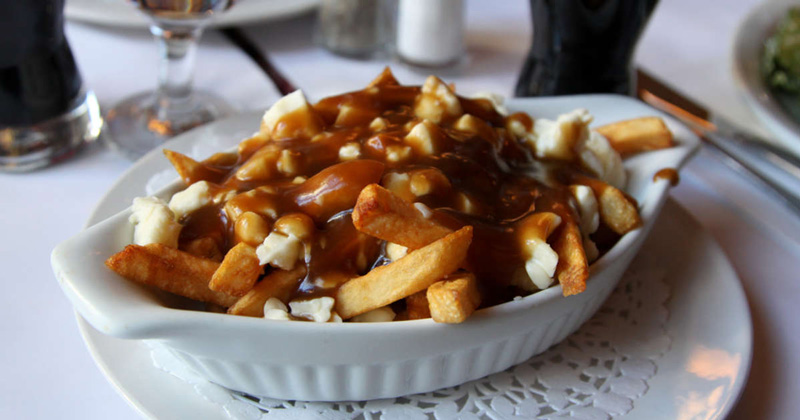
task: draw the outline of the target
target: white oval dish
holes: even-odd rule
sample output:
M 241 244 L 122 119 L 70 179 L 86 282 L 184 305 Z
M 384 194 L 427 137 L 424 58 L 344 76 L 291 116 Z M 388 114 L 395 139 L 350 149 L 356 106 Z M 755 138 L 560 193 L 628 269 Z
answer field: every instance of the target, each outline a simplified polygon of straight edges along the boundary
M 443 325 L 427 320 L 366 324 L 329 324 L 282 322 L 180 309 L 161 293 L 124 280 L 104 266 L 103 261 L 130 241 L 132 229 L 127 222 L 128 209 L 60 244 L 52 253 L 52 263 L 57 279 L 79 313 L 99 331 L 116 337 L 159 340 L 186 364 L 211 381 L 242 392 L 282 399 L 338 401 L 394 397 L 452 386 L 505 369 L 547 349 L 575 330 L 598 309 L 638 250 L 665 201 L 669 189 L 668 180 L 653 181 L 653 174 L 664 167 L 680 168 L 698 147 L 700 141 L 686 128 L 661 113 L 631 98 L 610 95 L 586 95 L 566 97 L 509 100 L 508 109 L 528 112 L 533 116 L 550 118 L 579 107 L 589 108 L 598 124 L 649 115 L 662 115 L 675 134 L 676 148 L 639 155 L 625 161 L 630 177 L 627 192 L 639 201 L 644 226 L 628 234 L 593 266 L 586 292 L 564 299 L 559 285 L 521 299 L 478 311 L 464 324 Z M 206 135 L 225 125 L 224 121 L 185 135 Z M 238 122 L 251 119 L 253 132 L 258 126 L 258 114 L 235 117 Z

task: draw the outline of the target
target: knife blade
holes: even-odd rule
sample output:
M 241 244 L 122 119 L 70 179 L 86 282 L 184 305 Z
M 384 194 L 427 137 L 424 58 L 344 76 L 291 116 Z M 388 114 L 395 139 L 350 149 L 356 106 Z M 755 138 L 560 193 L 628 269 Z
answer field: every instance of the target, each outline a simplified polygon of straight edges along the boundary
M 637 73 L 637 97 L 646 103 L 680 120 L 694 131 L 706 145 L 724 155 L 726 163 L 738 172 L 749 174 L 754 181 L 769 188 L 781 201 L 800 215 L 800 159 L 761 138 L 742 130 L 722 117 L 716 115 L 651 75 L 640 69 Z

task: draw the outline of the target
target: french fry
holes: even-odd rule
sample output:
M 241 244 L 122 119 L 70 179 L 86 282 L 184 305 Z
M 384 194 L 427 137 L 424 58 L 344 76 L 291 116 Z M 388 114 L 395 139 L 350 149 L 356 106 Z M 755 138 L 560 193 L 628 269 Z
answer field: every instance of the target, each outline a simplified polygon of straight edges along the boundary
M 270 297 L 274 297 L 280 300 L 284 303 L 288 301 L 291 294 L 297 287 L 300 280 L 305 276 L 306 270 L 305 265 L 299 265 L 290 271 L 278 270 L 274 270 L 260 281 L 248 292 L 227 309 L 229 314 L 255 317 L 264 317 L 264 305 Z
M 618 189 L 602 181 L 584 176 L 578 175 L 574 177 L 575 183 L 588 186 L 592 189 L 597 199 L 601 221 L 617 234 L 622 235 L 632 230 L 641 226 L 642 222 L 638 212 L 636 203 L 624 193 Z
M 223 259 L 223 255 L 220 251 L 214 239 L 207 236 L 205 237 L 201 237 L 188 242 L 184 245 L 182 250 L 195 256 L 208 259 L 217 262 L 221 262 Z
M 426 296 L 429 303 L 430 313 L 434 321 L 440 323 L 462 323 L 480 305 L 481 299 L 474 273 L 457 273 L 431 285 L 427 290 Z
M 386 66 L 380 74 L 367 85 L 367 88 L 375 87 L 390 86 L 396 86 L 400 84 L 396 79 L 388 66 Z
M 626 156 L 641 152 L 661 149 L 673 146 L 673 137 L 671 132 L 667 127 L 662 119 L 658 117 L 644 117 L 640 118 L 617 122 L 599 127 L 594 130 L 606 137 L 612 147 L 622 156 Z
M 235 178 L 242 181 L 262 181 L 271 179 L 278 174 L 277 163 L 280 156 L 281 150 L 280 146 L 273 143 L 268 143 L 257 150 L 240 166 L 235 173 Z
M 427 291 L 424 290 L 413 294 L 405 298 L 406 308 L 406 316 L 408 320 L 429 318 L 431 317 L 431 313 L 427 296 Z
M 214 273 L 208 285 L 211 290 L 225 293 L 232 296 L 240 297 L 246 294 L 249 290 L 253 288 L 259 277 L 263 272 L 263 268 L 260 264 L 254 248 L 245 243 L 239 243 L 228 251 L 219 267 Z
M 187 156 L 164 148 L 163 152 L 186 185 L 190 185 L 201 180 L 217 183 L 225 176 L 225 171 L 210 167 Z
M 372 184 L 364 188 L 360 193 L 352 214 L 353 224 L 360 231 L 375 237 L 413 249 L 418 249 L 453 232 L 449 228 L 445 227 L 430 219 L 423 216 L 412 204 L 400 198 L 390 191 L 376 184 Z
M 344 319 L 381 307 L 425 289 L 433 283 L 456 270 L 465 259 L 472 237 L 472 226 L 467 226 L 426 246 L 411 252 L 404 257 L 387 265 L 375 268 L 366 274 L 344 283 L 338 290 L 336 296 L 336 311 Z
M 583 246 L 581 233 L 576 223 L 570 219 L 562 218 L 562 225 L 554 232 L 555 240 L 551 242 L 553 250 L 558 254 L 559 258 L 556 270 L 556 277 L 562 286 L 563 296 L 568 296 L 580 293 L 584 291 L 586 287 L 586 281 L 589 276 L 588 264 L 585 252 Z
M 175 294 L 199 301 L 213 303 L 221 306 L 228 307 L 236 301 L 235 297 L 209 289 L 208 284 L 220 263 L 197 257 L 185 252 L 170 248 L 160 244 L 149 244 L 144 246 L 134 245 L 128 245 L 123 250 L 107 259 L 105 263 L 112 270 L 126 278 L 144 284 L 154 286 Z

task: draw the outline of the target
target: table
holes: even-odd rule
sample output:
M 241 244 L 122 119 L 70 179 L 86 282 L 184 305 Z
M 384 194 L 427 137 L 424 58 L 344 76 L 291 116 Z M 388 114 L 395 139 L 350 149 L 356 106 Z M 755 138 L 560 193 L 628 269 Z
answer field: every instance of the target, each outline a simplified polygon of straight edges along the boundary
M 6 202 L 0 208 L 0 260 L 6 268 L 3 282 L 7 290 L 0 295 L 0 330 L 7 340 L 0 349 L 0 418 L 135 418 L 139 417 L 114 390 L 94 364 L 78 333 L 73 312 L 50 271 L 49 253 L 58 242 L 80 231 L 94 204 L 131 163 L 96 143 L 68 162 L 28 174 L 0 174 L 0 194 Z M 704 151 L 691 164 L 672 195 L 712 233 L 729 257 L 744 284 L 753 318 L 755 347 L 750 380 L 732 418 L 794 418 L 800 411 L 800 337 L 794 322 L 800 313 L 795 297 L 800 295 L 800 221 L 760 188 L 727 169 L 715 156 Z M 637 52 L 637 64 L 750 130 L 766 134 L 736 92 L 730 72 L 730 45 L 736 25 L 757 0 L 673 0 L 660 3 Z M 467 2 L 468 57 L 462 65 L 438 72 L 445 80 L 456 82 L 460 91 L 490 90 L 509 96 L 530 41 L 528 6 L 524 0 L 504 1 L 501 8 L 476 0 Z M 386 61 L 354 61 L 341 58 L 315 47 L 312 40 L 313 16 L 305 16 L 285 21 L 245 27 L 244 32 L 269 54 L 274 64 L 314 100 L 333 93 L 360 88 L 385 65 Z M 67 22 L 67 34 L 86 82 L 106 108 L 127 95 L 154 86 L 156 50 L 146 30 L 119 29 Z M 244 110 L 264 109 L 280 95 L 256 65 L 215 30 L 207 31 L 198 55 L 197 87 L 217 91 Z M 393 63 L 395 74 L 403 83 L 420 83 L 427 73 Z

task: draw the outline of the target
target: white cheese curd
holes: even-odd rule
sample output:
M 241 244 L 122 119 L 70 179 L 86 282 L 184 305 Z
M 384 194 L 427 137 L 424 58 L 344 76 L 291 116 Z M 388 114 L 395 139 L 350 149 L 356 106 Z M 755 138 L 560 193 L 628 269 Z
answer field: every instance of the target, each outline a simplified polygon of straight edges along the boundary
M 385 247 L 386 255 L 391 261 L 396 261 L 408 254 L 408 248 L 404 246 L 391 242 L 387 242 Z
M 586 256 L 589 262 L 596 260 L 599 255 L 599 251 L 595 243 L 590 239 L 589 235 L 597 231 L 599 224 L 599 217 L 598 204 L 595 195 L 589 186 L 578 185 L 570 185 L 570 190 L 577 203 L 576 209 L 580 217 L 579 225 L 582 233 L 582 240 Z
M 485 99 L 489 101 L 497 113 L 503 116 L 508 116 L 509 112 L 504 104 L 505 100 L 504 96 L 493 92 L 478 92 L 471 96 L 475 99 Z
M 328 322 L 332 317 L 332 309 L 335 302 L 334 298 L 328 296 L 306 300 L 300 300 L 288 302 L 292 316 L 300 318 L 305 318 L 317 322 Z
M 286 235 L 279 232 L 273 231 L 264 239 L 263 243 L 256 248 L 256 253 L 262 266 L 267 264 L 286 270 L 292 270 L 297 262 L 304 252 L 302 242 L 296 237 L 292 235 Z
M 302 91 L 297 90 L 279 99 L 262 117 L 261 128 L 261 133 L 274 138 L 300 134 L 310 138 L 319 133 L 320 128 L 315 120 L 315 115 L 313 109 L 306 99 Z M 281 120 L 289 114 L 293 114 L 303 121 L 302 133 L 297 133 L 286 131 L 295 129 L 297 127 L 290 127 L 280 124 Z
M 598 177 L 609 184 L 621 189 L 625 187 L 627 176 L 622 162 L 622 158 L 617 151 L 613 149 L 607 139 L 598 132 L 591 131 L 586 141 L 580 143 L 578 149 L 578 156 L 582 164 L 593 172 Z
M 531 131 L 526 130 L 524 126 L 517 121 L 512 121 L 509 125 L 509 131 L 531 147 L 537 157 L 548 159 L 571 160 L 576 158 L 583 166 L 591 171 L 600 179 L 618 188 L 624 188 L 626 181 L 626 175 L 621 157 L 610 145 L 606 138 L 600 134 L 589 129 L 589 125 L 593 120 L 592 115 L 585 109 L 577 109 L 567 113 L 559 115 L 555 121 L 542 118 L 535 120 Z
M 170 210 L 174 213 L 176 220 L 181 220 L 183 217 L 212 202 L 212 198 L 208 182 L 204 181 L 199 181 L 194 183 L 184 190 L 174 194 L 169 203 Z
M 580 217 L 580 230 L 586 234 L 594 233 L 599 228 L 599 219 L 598 204 L 595 195 L 590 187 L 582 185 L 570 185 L 570 190 L 577 203 L 577 210 Z
M 534 120 L 533 135 L 527 137 L 528 141 L 533 140 L 536 157 L 568 160 L 572 159 L 574 155 L 573 149 L 589 136 L 588 125 L 593 119 L 586 109 L 577 109 L 568 113 L 560 115 L 555 121 L 544 119 L 538 119 Z
M 553 278 L 558 261 L 558 255 L 545 241 L 528 241 L 528 245 L 532 248 L 531 257 L 526 261 L 525 268 L 528 275 L 532 283 L 539 289 L 544 289 L 550 286 L 554 282 Z
M 138 197 L 133 200 L 132 213 L 129 218 L 129 222 L 134 225 L 134 232 L 133 243 L 137 245 L 145 245 L 155 243 L 162 244 L 173 248 L 177 248 L 181 225 L 175 220 L 175 216 L 164 201 L 156 197 Z
M 351 320 L 353 322 L 388 322 L 393 321 L 396 315 L 394 311 L 388 306 L 384 306 L 353 317 Z
M 359 143 L 354 142 L 350 142 L 342 146 L 339 150 L 339 159 L 343 161 L 353 160 L 359 158 L 361 153 L 361 149 Z
M 281 320 L 292 320 L 289 316 L 288 309 L 286 305 L 281 301 L 277 298 L 271 297 L 265 302 L 264 307 L 264 319 Z
M 460 116 L 463 112 L 459 101 L 457 97 L 444 82 L 434 76 L 429 76 L 422 86 L 421 93 L 418 97 L 414 107 L 414 112 L 416 116 L 422 119 L 426 119 L 438 124 L 447 116 L 454 117 Z
M 418 212 L 425 218 L 428 219 L 433 215 L 433 211 L 427 206 L 423 203 L 419 202 L 415 202 L 413 205 Z

